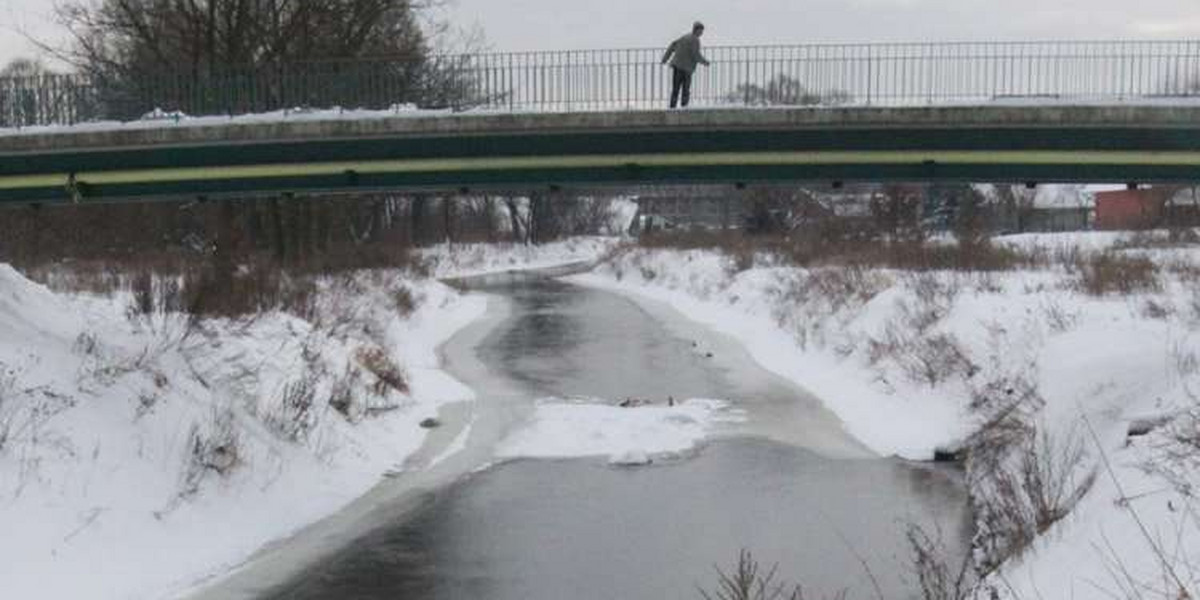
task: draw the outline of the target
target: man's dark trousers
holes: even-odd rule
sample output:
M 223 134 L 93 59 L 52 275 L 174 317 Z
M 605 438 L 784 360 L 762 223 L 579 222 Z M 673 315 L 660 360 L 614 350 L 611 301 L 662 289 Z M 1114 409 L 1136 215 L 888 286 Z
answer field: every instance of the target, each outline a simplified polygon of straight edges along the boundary
M 670 108 L 674 109 L 679 104 L 681 92 L 682 94 L 682 106 L 687 107 L 690 101 L 692 74 L 676 67 L 672 67 L 673 75 L 673 80 L 670 104 Z

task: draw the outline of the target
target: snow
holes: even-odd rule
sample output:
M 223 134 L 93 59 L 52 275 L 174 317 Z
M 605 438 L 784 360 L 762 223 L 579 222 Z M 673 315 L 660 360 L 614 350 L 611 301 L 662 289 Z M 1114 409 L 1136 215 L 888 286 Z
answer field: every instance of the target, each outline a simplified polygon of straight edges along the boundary
M 0 580 L 12 597 L 167 598 L 225 572 L 265 545 L 339 510 L 413 455 L 427 435 L 417 424 L 451 402 L 469 402 L 475 395 L 441 369 L 436 346 L 485 313 L 485 300 L 410 273 L 380 272 L 321 282 L 314 320 L 276 311 L 245 320 L 192 323 L 177 315 L 133 316 L 127 292 L 108 297 L 55 293 L 0 264 Z M 928 460 L 938 446 L 954 445 L 978 429 L 984 417 L 970 401 L 993 386 L 1029 381 L 1045 401 L 1033 417 L 1039 430 L 1060 441 L 1081 435 L 1087 451 L 1077 471 L 1097 474 L 1094 486 L 1067 517 L 987 580 L 1006 598 L 1066 599 L 1097 596 L 1139 582 L 1162 582 L 1162 566 L 1133 514 L 1133 510 L 1162 554 L 1180 561 L 1200 554 L 1200 532 L 1191 498 L 1175 483 L 1196 480 L 1200 461 L 1179 458 L 1178 432 L 1196 432 L 1200 376 L 1200 288 L 1180 272 L 1164 269 L 1161 290 L 1089 297 L 1063 267 L 991 273 L 905 272 L 886 269 L 794 268 L 761 253 L 749 267 L 717 252 L 627 249 L 611 239 L 583 238 L 537 247 L 450 244 L 423 251 L 431 273 L 441 278 L 608 260 L 571 281 L 665 302 L 690 318 L 741 342 L 757 362 L 820 397 L 853 435 L 878 454 Z M 695 399 L 672 406 L 615 407 L 615 400 L 547 398 L 496 450 L 499 459 L 603 457 L 614 465 L 635 466 L 686 455 L 745 416 L 721 400 Z M 1200 247 L 1168 245 L 1167 232 L 1006 235 L 995 242 L 1023 250 L 1068 248 L 1145 256 L 1163 265 L 1200 264 Z M 411 389 L 374 394 L 361 352 L 381 348 L 407 377 Z M 285 400 L 304 381 L 314 390 L 313 414 L 290 419 Z M 436 465 L 466 448 L 476 424 L 472 419 L 429 464 Z M 329 406 L 336 387 L 348 385 L 359 402 L 347 418 Z M 1162 419 L 1169 425 L 1130 441 L 1125 430 L 1136 419 Z M 392 306 L 399 285 L 418 299 L 416 312 L 401 316 Z M 947 361 L 927 378 L 930 357 Z
M 963 438 L 971 428 L 963 413 L 962 399 L 949 394 L 936 395 L 918 387 L 891 393 L 878 387 L 875 373 L 867 372 L 859 365 L 841 360 L 836 353 L 800 348 L 794 334 L 781 326 L 775 316 L 784 310 L 781 286 L 795 275 L 781 269 L 764 268 L 744 272 L 730 279 L 723 260 L 707 252 L 687 252 L 680 256 L 667 251 L 643 254 L 636 271 L 624 270 L 618 280 L 612 266 L 605 265 L 593 273 L 570 277 L 573 282 L 638 295 L 667 303 L 694 320 L 741 342 L 760 365 L 794 382 L 823 399 L 846 426 L 849 433 L 880 454 L 927 460 L 936 447 Z M 868 311 L 861 316 L 862 330 L 872 330 L 885 315 Z M 891 304 L 886 294 L 874 301 L 881 307 Z
M 191 328 L 181 316 L 126 317 L 127 297 L 101 298 L 55 294 L 0 265 L 0 428 L 7 439 L 0 451 L 0 578 L 11 597 L 159 598 L 190 587 L 193 582 L 237 564 L 262 545 L 333 512 L 370 488 L 382 473 L 418 449 L 425 434 L 416 424 L 446 402 L 470 399 L 473 393 L 438 369 L 435 346 L 483 312 L 483 299 L 463 296 L 432 280 L 406 283 L 424 302 L 407 320 L 375 311 L 392 282 L 357 281 L 359 296 L 328 291 L 323 309 L 343 316 L 357 309 L 356 324 L 375 328 L 375 336 L 352 336 L 279 312 L 247 321 L 218 321 Z M 358 364 L 358 350 L 376 345 L 386 348 L 408 375 L 410 393 L 388 390 L 376 399 Z M 356 371 L 362 376 L 349 384 L 354 394 L 388 409 L 377 416 L 344 417 L 327 404 L 340 375 Z M 313 390 L 311 415 L 290 418 L 284 398 L 304 382 Z
M 560 114 L 597 112 L 654 111 L 663 110 L 662 100 L 631 100 L 627 102 L 558 102 L 542 100 L 534 103 L 509 106 L 479 107 L 458 111 L 450 109 L 422 109 L 410 104 L 397 104 L 383 110 L 342 107 L 297 107 L 259 113 L 231 115 L 189 115 L 181 112 L 155 109 L 138 120 L 128 121 L 103 120 L 83 122 L 70 125 L 43 125 L 14 128 L 0 128 L 0 137 L 190 128 L 271 123 L 353 121 L 450 116 L 463 118 L 505 115 Z M 1132 97 L 1124 98 L 1079 96 L 1043 97 L 1012 96 L 983 99 L 969 97 L 928 102 L 924 100 L 907 103 L 901 101 L 891 105 L 859 99 L 835 106 L 815 106 L 803 108 L 811 111 L 879 108 L 883 107 L 906 108 L 1050 107 L 1057 108 L 1086 107 L 1200 107 L 1200 97 Z M 796 106 L 743 106 L 711 103 L 691 106 L 690 111 L 721 110 L 774 111 L 797 110 Z
M 548 399 L 540 402 L 530 424 L 501 443 L 497 455 L 502 458 L 559 458 L 608 456 L 611 464 L 624 465 L 647 464 L 655 459 L 674 457 L 691 452 L 721 424 L 742 420 L 739 412 L 730 410 L 728 402 L 703 399 L 688 400 L 675 405 L 620 407 L 601 400 L 569 402 L 557 399 Z
M 434 466 L 457 454 L 466 448 L 474 425 L 474 417 L 456 436 L 444 450 L 430 461 L 429 467 Z
M 1086 190 L 1085 186 L 1081 185 L 1051 184 L 1038 186 L 1033 201 L 1033 207 L 1041 209 L 1071 209 L 1090 208 L 1095 206 L 1094 195 Z
M 1162 289 L 1091 297 L 1078 289 L 1074 274 L 1062 267 L 992 273 L 912 272 L 840 267 L 805 269 L 782 266 L 770 256 L 759 254 L 750 269 L 717 252 L 632 249 L 617 253 L 591 273 L 571 277 L 578 283 L 666 302 L 693 319 L 742 342 L 757 362 L 814 393 L 844 422 L 847 430 L 878 454 L 928 460 L 938 446 L 954 446 L 980 427 L 987 415 L 971 407 L 971 399 L 1029 382 L 1045 403 L 1032 414 L 1034 426 L 1060 447 L 1073 441 L 1083 448 L 1082 460 L 1068 471 L 1076 484 L 1094 473 L 1095 484 L 1070 515 L 985 581 L 1005 598 L 1043 598 L 1054 600 L 1103 596 L 1141 582 L 1162 584 L 1164 568 L 1130 513 L 1134 509 L 1161 550 L 1188 577 L 1187 558 L 1200 555 L 1200 527 L 1187 491 L 1200 474 L 1200 461 L 1163 458 L 1168 454 L 1190 456 L 1195 450 L 1181 446 L 1174 433 L 1200 430 L 1195 417 L 1200 379 L 1200 288 L 1195 281 L 1167 267 L 1161 271 Z M 1150 258 L 1160 265 L 1200 265 L 1200 246 L 1165 245 L 1167 232 L 1008 235 L 995 242 L 1021 249 L 1077 248 L 1084 254 L 1109 251 Z M 968 363 L 933 382 L 923 379 L 923 348 L 938 338 L 951 345 Z M 1133 420 L 1162 419 L 1171 424 L 1147 437 L 1127 442 L 1126 431 Z M 984 483 L 976 483 L 975 494 L 991 494 Z M 1171 464 L 1172 478 L 1162 473 Z
M 245 319 L 192 321 L 179 314 L 134 315 L 128 291 L 106 296 L 53 292 L 0 264 L 0 532 L 0 579 L 4 597 L 128 599 L 174 597 L 239 565 L 259 549 L 345 507 L 414 455 L 428 435 L 418 424 L 448 404 L 472 401 L 475 393 L 443 371 L 436 348 L 449 337 L 485 314 L 485 296 L 465 295 L 437 281 L 401 271 L 365 272 L 319 280 L 314 315 L 307 320 L 278 310 Z M 434 250 L 443 259 L 437 273 L 475 272 L 594 259 L 612 243 L 598 239 L 558 244 L 536 251 L 514 246 L 484 253 Z M 380 356 L 407 380 L 407 392 L 377 384 L 369 356 Z M 468 423 L 433 462 L 445 460 L 466 446 L 473 424 Z M 398 313 L 394 297 L 403 287 L 417 302 L 412 314 Z M 342 414 L 331 401 L 345 394 L 353 400 Z
M 0 137 L 54 134 L 110 132 L 119 131 L 134 131 L 156 129 L 169 129 L 291 122 L 370 120 L 419 116 L 423 117 L 455 114 L 448 110 L 420 110 L 411 105 L 396 105 L 387 110 L 348 109 L 336 107 L 327 109 L 296 108 L 259 113 L 238 115 L 191 116 L 177 111 L 164 111 L 157 109 L 134 121 L 90 121 L 67 126 L 63 125 L 36 126 L 17 128 L 0 128 Z
M 458 278 L 528 269 L 545 269 L 591 263 L 608 253 L 620 243 L 620 238 L 608 237 L 585 236 L 571 238 L 540 245 L 502 244 L 443 244 L 422 250 L 420 256 L 434 277 L 443 279 Z
M 1102 473 L 1095 486 L 1068 518 L 1038 540 L 1028 554 L 1013 561 L 995 579 L 1003 578 L 1003 599 L 1044 598 L 1051 600 L 1082 598 L 1172 598 L 1185 597 L 1157 591 L 1170 589 L 1167 573 L 1155 552 L 1161 550 L 1189 590 L 1195 590 L 1200 582 L 1194 570 L 1194 558 L 1200 550 L 1200 538 L 1188 498 L 1164 485 L 1161 478 L 1146 473 L 1134 462 L 1114 465 L 1117 480 Z M 1146 456 L 1143 450 L 1136 448 L 1122 454 Z M 1149 540 L 1141 531 L 1137 520 L 1148 526 Z
M 1055 233 L 1032 233 L 1001 236 L 993 239 L 998 244 L 1025 251 L 1045 251 L 1076 250 L 1086 253 L 1092 253 L 1110 250 L 1119 250 L 1128 254 L 1147 255 L 1165 265 L 1172 259 L 1190 261 L 1200 258 L 1194 246 L 1171 242 L 1171 232 L 1164 230 L 1143 230 L 1139 231 L 1086 231 Z M 1200 230 L 1193 230 L 1193 234 L 1200 235 Z
M 697 321 L 740 340 L 760 364 L 817 394 L 845 423 L 849 432 L 880 454 L 927 460 L 935 448 L 963 438 L 976 424 L 966 405 L 973 387 L 988 376 L 1027 371 L 1046 397 L 1056 399 L 1047 410 L 1075 414 L 1079 403 L 1100 413 L 1112 405 L 1154 411 L 1153 398 L 1167 393 L 1168 350 L 1174 345 L 1195 343 L 1194 328 L 1186 324 L 1189 288 L 1177 284 L 1147 298 L 1089 297 L 1070 288 L 1065 274 L 1049 272 L 1013 272 L 979 276 L 944 272 L 927 274 L 946 293 L 937 306 L 922 306 L 913 289 L 923 284 L 917 276 L 884 270 L 867 271 L 856 284 L 863 295 L 832 299 L 816 289 L 834 272 L 765 266 L 737 272 L 731 260 L 709 251 L 632 251 L 588 273 L 571 277 L 572 281 L 663 301 Z M 901 354 L 898 363 L 870 362 L 870 346 L 884 341 L 890 327 L 905 332 L 903 319 L 923 307 L 941 313 L 931 331 L 950 335 L 981 372 L 976 377 L 931 384 L 908 377 Z M 1109 248 L 1123 237 L 1105 234 L 1043 234 L 1000 239 L 1015 245 L 1075 244 Z M 1146 300 L 1179 309 L 1174 319 L 1154 319 L 1142 315 Z M 1064 322 L 1050 323 L 1051 313 Z

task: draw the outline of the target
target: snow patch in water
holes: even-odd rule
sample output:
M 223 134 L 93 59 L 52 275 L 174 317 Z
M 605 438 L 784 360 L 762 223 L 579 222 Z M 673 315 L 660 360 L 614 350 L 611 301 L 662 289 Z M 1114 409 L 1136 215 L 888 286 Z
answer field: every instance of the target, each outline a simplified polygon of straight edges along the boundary
M 567 458 L 597 456 L 609 456 L 611 464 L 628 465 L 649 464 L 656 457 L 676 456 L 693 450 L 722 424 L 745 420 L 742 411 L 730 408 L 730 403 L 721 400 L 691 399 L 672 406 L 661 405 L 615 406 L 602 400 L 575 402 L 558 399 L 548 399 L 539 404 L 528 426 L 512 435 L 501 443 L 497 455 L 502 458 Z

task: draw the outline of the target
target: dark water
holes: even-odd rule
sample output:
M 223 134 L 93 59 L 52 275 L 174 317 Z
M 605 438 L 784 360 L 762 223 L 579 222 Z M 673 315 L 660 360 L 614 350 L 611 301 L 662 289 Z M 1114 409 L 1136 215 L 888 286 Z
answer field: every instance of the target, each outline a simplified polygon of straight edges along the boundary
M 478 353 L 481 361 L 528 389 L 532 396 L 567 396 L 578 395 L 612 399 L 634 396 L 653 399 L 724 396 L 731 386 L 700 350 L 692 348 L 692 341 L 669 335 L 660 324 L 628 300 L 616 295 L 594 291 L 553 280 L 534 280 L 488 286 L 487 291 L 503 294 L 512 301 L 513 313 L 508 321 L 484 342 Z
M 917 522 L 947 539 L 952 561 L 963 555 L 968 521 L 964 496 L 952 472 L 864 456 L 860 446 L 840 432 L 837 422 L 811 397 L 755 367 L 741 352 L 687 331 L 621 297 L 552 281 L 518 281 L 492 285 L 487 289 L 511 300 L 511 315 L 477 348 L 477 356 L 494 376 L 528 389 L 528 401 L 545 396 L 727 398 L 753 416 L 741 431 L 732 431 L 692 459 L 640 469 L 614 468 L 599 459 L 510 462 L 472 476 L 433 495 L 417 513 L 374 531 L 332 560 L 267 597 L 297 599 L 439 599 L 698 598 L 697 585 L 712 588 L 715 564 L 729 567 L 744 547 L 767 563 L 780 562 L 780 575 L 803 584 L 811 599 L 847 590 L 850 598 L 875 598 L 863 561 L 889 598 L 914 597 L 904 536 L 908 522 Z M 789 431 L 791 445 L 775 442 L 777 431 Z M 479 402 L 489 402 L 485 382 L 468 382 L 483 388 Z

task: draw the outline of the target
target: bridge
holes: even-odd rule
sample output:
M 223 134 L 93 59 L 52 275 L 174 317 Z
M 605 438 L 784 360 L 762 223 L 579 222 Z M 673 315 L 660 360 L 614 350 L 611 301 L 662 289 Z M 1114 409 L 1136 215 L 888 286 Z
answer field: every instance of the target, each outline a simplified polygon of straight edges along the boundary
M 22 126 L 0 130 L 0 203 L 53 203 L 374 191 L 524 191 L 578 185 L 673 183 L 845 182 L 854 181 L 1187 182 L 1200 179 L 1200 42 L 1077 42 L 712 48 L 713 70 L 698 73 L 697 109 L 662 111 L 665 77 L 658 49 L 454 57 L 432 63 L 429 79 L 442 83 L 436 95 L 402 87 L 414 74 L 384 59 L 294 67 L 264 73 L 217 73 L 202 81 L 152 80 L 137 94 L 112 101 L 101 83 L 74 75 L 0 81 L 0 122 Z M 297 102 L 310 106 L 357 106 L 364 111 L 156 121 L 127 124 L 71 124 L 98 119 L 127 118 L 153 106 L 197 115 L 265 113 Z M 391 106 L 410 96 L 426 109 Z

